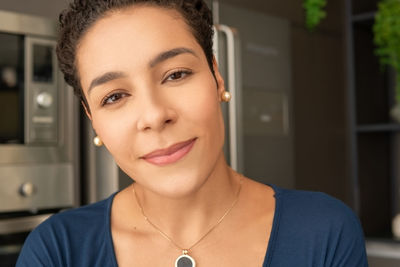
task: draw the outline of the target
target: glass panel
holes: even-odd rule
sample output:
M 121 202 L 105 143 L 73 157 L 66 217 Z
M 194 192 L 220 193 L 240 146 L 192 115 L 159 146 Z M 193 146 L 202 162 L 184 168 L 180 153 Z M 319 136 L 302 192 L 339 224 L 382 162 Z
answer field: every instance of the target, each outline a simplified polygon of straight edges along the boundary
M 24 131 L 23 125 L 24 123 L 23 115 L 24 107 L 24 54 L 24 40 L 23 36 L 1 33 L 0 34 L 0 117 L 0 143 L 23 143 Z
M 52 82 L 53 78 L 52 52 L 52 48 L 51 46 L 41 45 L 37 44 L 33 45 L 33 80 L 36 82 Z

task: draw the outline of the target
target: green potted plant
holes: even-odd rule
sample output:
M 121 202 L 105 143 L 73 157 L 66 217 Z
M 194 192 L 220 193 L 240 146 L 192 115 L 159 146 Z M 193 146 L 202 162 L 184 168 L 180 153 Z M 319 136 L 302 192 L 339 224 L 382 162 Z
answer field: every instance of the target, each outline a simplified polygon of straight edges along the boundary
M 392 118 L 398 122 L 400 122 L 400 0 L 381 0 L 378 5 L 378 11 L 376 14 L 373 28 L 374 36 L 374 42 L 377 47 L 375 51 L 379 57 L 382 65 L 388 65 L 394 68 L 396 75 L 396 82 L 395 97 L 396 103 L 390 112 Z
M 327 3 L 326 0 L 304 0 L 303 5 L 304 11 L 305 9 L 305 14 L 306 26 L 309 31 L 313 31 L 320 22 L 321 20 L 322 19 L 326 17 L 326 13 L 324 9 Z

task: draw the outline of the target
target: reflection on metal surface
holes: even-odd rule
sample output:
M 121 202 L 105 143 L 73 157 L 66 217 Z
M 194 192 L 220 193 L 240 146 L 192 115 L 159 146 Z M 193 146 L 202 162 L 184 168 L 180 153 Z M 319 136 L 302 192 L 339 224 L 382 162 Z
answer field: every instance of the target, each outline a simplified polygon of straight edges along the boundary
M 31 197 L 37 190 L 34 184 L 30 182 L 24 182 L 20 187 L 19 193 L 24 197 Z
M 249 52 L 256 53 L 260 55 L 268 57 L 272 56 L 276 57 L 279 56 L 279 49 L 273 46 L 260 45 L 260 44 L 249 42 L 248 44 L 247 42 L 246 48 Z
M 396 242 L 393 242 L 373 241 L 370 240 L 366 242 L 367 255 L 370 257 L 389 258 L 395 259 L 399 259 L 400 261 L 400 244 Z
M 289 135 L 289 129 L 288 98 L 286 92 L 273 92 L 269 91 L 264 88 L 247 88 L 244 92 L 244 104 L 247 108 L 244 113 L 244 131 L 246 135 L 262 135 L 266 136 L 271 135 Z
M 12 165 L 0 166 L 0 172 L 1 176 L 0 183 L 0 212 L 6 212 L 28 210 L 34 210 L 46 208 L 54 208 L 69 207 L 74 205 L 74 193 L 73 166 L 70 164 L 37 164 L 32 166 L 20 165 Z M 21 196 L 21 186 L 25 185 L 30 183 L 36 192 L 25 196 Z
M 19 253 L 22 247 L 22 245 L 8 245 L 4 246 L 0 246 L 0 255 L 6 255 L 15 254 Z
M 240 90 L 239 85 L 237 82 L 237 64 L 236 59 L 237 52 L 238 34 L 236 29 L 230 27 L 225 25 L 215 25 L 216 29 L 226 35 L 227 44 L 226 42 L 227 52 L 227 79 L 229 87 L 229 91 L 231 95 L 231 101 L 229 105 L 229 132 L 230 136 L 229 140 L 230 166 L 235 170 L 240 172 L 239 168 L 238 149 L 238 129 L 237 125 L 238 121 L 237 112 L 237 103 L 238 99 L 237 92 Z
M 28 232 L 35 228 L 38 225 L 51 216 L 53 214 L 45 214 L 43 215 L 31 216 L 19 218 L 4 219 L 0 219 L 0 235 L 19 233 L 24 232 Z

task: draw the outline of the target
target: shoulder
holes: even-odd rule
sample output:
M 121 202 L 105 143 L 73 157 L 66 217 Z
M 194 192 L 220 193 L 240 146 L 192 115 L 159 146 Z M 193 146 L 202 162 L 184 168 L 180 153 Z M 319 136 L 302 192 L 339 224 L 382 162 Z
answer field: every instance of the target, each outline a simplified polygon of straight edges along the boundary
M 72 209 L 63 211 L 52 216 L 37 227 L 32 233 L 46 231 L 46 232 L 53 229 L 59 231 L 68 231 L 73 230 L 79 232 L 88 230 L 93 229 L 97 227 L 103 227 L 108 218 L 109 214 L 108 211 L 109 211 L 113 196 L 112 196 L 104 200 L 77 208 Z
M 292 258 L 306 262 L 319 262 L 318 266 L 367 266 L 363 230 L 357 217 L 351 209 L 341 201 L 324 193 L 294 190 L 288 190 L 273 186 L 275 192 L 276 204 L 273 238 L 275 242 L 276 255 L 284 255 L 288 249 L 293 253 Z
M 322 223 L 335 224 L 343 221 L 347 221 L 358 224 L 358 220 L 353 211 L 345 204 L 341 201 L 322 192 L 316 192 L 284 189 L 274 186 L 273 187 L 278 207 L 283 216 L 289 216 L 296 219 L 305 220 L 322 224 Z
M 318 192 L 303 191 L 297 190 L 288 190 L 274 187 L 276 202 L 276 215 L 280 221 L 279 222 L 280 227 L 284 227 L 289 234 L 297 235 L 312 235 L 319 240 L 337 238 L 363 238 L 363 232 L 358 218 L 352 210 L 345 204 L 341 201 L 324 193 Z M 346 236 L 341 236 L 342 232 L 346 232 Z
M 52 216 L 37 227 L 30 233 L 24 244 L 18 260 L 17 266 L 31 266 L 32 262 L 41 263 L 37 266 L 66 266 L 66 262 L 74 262 L 74 260 L 79 258 L 82 262 L 86 261 L 80 257 L 88 253 L 88 249 L 98 250 L 107 248 L 107 240 L 111 239 L 109 231 L 109 214 L 114 194 L 108 198 L 93 204 L 61 212 Z M 78 258 L 71 258 L 72 255 Z

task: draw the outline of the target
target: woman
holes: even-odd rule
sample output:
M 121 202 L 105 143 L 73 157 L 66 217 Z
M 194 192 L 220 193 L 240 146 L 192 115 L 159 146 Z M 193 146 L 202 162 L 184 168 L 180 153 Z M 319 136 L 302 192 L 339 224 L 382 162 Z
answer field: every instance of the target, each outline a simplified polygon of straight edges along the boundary
M 229 168 L 223 156 L 224 130 L 220 102 L 230 100 L 212 53 L 212 24 L 211 13 L 203 1 L 165 0 L 76 0 L 61 16 L 61 32 L 57 52 L 62 70 L 68 83 L 74 87 L 98 136 L 113 156 L 119 167 L 135 181 L 132 185 L 104 200 L 94 204 L 55 215 L 41 225 L 29 235 L 16 266 L 176 266 L 180 267 L 205 266 L 367 266 L 362 230 L 356 217 L 344 204 L 321 193 L 291 191 L 261 184 L 244 177 Z

